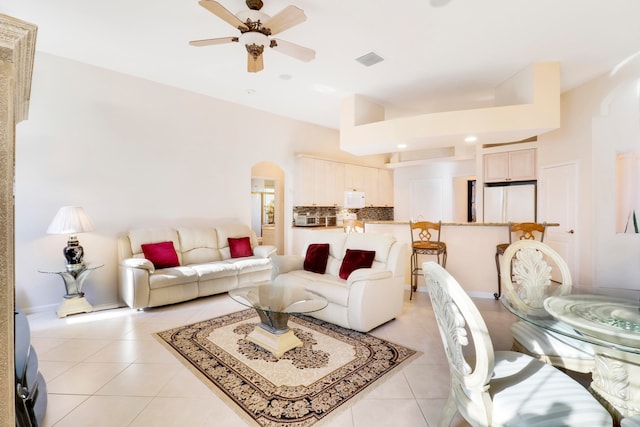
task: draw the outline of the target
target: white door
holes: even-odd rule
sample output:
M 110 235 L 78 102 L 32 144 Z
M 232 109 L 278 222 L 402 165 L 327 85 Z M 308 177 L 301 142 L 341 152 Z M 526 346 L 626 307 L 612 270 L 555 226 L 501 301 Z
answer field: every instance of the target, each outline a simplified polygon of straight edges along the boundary
M 540 178 L 538 182 L 540 217 L 539 222 L 559 223 L 559 227 L 547 227 L 545 234 L 544 242 L 556 250 L 567 263 L 574 282 L 577 277 L 578 266 L 577 245 L 579 236 L 575 234 L 577 219 L 577 208 L 578 204 L 577 189 L 577 163 L 568 163 L 554 166 L 543 167 L 540 171 Z

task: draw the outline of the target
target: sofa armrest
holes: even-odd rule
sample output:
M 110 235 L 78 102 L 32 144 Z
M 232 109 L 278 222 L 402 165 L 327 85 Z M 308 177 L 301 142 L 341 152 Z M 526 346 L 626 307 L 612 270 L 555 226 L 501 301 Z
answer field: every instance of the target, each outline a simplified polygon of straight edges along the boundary
M 303 270 L 304 259 L 302 257 L 294 255 L 276 255 L 271 257 L 273 267 L 272 272 L 272 280 L 276 277 L 281 274 L 296 270 Z
M 130 307 L 136 309 L 148 308 L 150 295 L 150 276 L 154 273 L 155 269 L 153 265 L 150 261 L 143 258 L 128 258 L 121 261 L 119 267 L 119 294 L 121 299 Z
M 352 281 L 350 276 L 348 316 L 350 328 L 362 332 L 366 332 L 400 315 L 403 309 L 404 289 L 404 280 L 400 277 L 393 277 L 393 273 L 388 270 L 377 270 L 375 274 L 366 279 L 362 276 Z M 358 270 L 352 272 L 353 276 Z M 386 278 L 381 277 L 386 274 Z
M 360 268 L 353 271 L 348 277 L 347 282 L 349 287 L 355 282 L 359 281 L 372 280 L 383 280 L 391 278 L 394 274 L 388 270 L 375 269 L 371 268 Z
M 139 268 L 145 269 L 149 271 L 149 273 L 154 273 L 155 268 L 152 262 L 144 258 L 129 258 L 121 261 L 121 265 L 126 267 Z
M 266 258 L 270 257 L 276 253 L 277 249 L 275 246 L 269 245 L 261 245 L 253 248 L 254 257 L 255 256 L 262 258 Z

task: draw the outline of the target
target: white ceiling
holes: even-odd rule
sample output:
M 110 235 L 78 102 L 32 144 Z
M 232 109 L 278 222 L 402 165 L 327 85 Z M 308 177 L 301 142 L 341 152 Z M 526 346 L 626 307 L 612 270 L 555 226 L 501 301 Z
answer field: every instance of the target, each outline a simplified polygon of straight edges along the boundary
M 272 16 L 290 4 L 304 9 L 307 21 L 281 33 L 276 37 L 316 50 L 316 59 L 306 64 L 268 48 L 264 55 L 264 70 L 256 74 L 246 72 L 246 50 L 237 43 L 204 47 L 189 46 L 190 40 L 238 35 L 237 30 L 200 6 L 197 0 L 117 0 L 101 1 L 75 0 L 3 0 L 0 12 L 38 25 L 37 50 L 83 62 L 338 130 L 341 99 L 353 94 L 364 95 L 386 105 L 389 113 L 396 116 L 492 106 L 494 87 L 534 62 L 560 62 L 562 91 L 566 91 L 610 70 L 640 50 L 640 1 L 634 0 L 305 0 L 264 0 L 263 12 Z M 386 60 L 371 67 L 362 66 L 355 58 L 373 51 Z M 245 0 L 218 0 L 233 13 L 246 9 Z

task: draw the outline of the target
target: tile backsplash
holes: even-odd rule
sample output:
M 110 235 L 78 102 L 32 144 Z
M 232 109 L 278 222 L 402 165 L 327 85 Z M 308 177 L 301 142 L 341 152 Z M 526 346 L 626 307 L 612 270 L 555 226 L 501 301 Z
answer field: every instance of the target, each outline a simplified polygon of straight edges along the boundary
M 352 213 L 356 213 L 359 220 L 394 220 L 394 207 L 366 207 L 361 209 L 346 209 L 344 210 Z M 342 208 L 334 207 L 319 207 L 295 206 L 293 209 L 294 217 L 298 215 L 314 215 L 316 214 L 321 217 L 332 217 L 343 210 Z

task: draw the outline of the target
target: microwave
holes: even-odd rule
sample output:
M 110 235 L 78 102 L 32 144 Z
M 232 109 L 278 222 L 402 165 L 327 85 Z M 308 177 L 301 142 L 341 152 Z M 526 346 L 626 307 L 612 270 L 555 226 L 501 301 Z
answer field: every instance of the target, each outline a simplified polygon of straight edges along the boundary
M 326 226 L 326 217 L 322 216 L 322 217 L 303 215 L 297 215 L 295 219 L 295 226 L 310 226 L 308 227 L 317 226 Z

